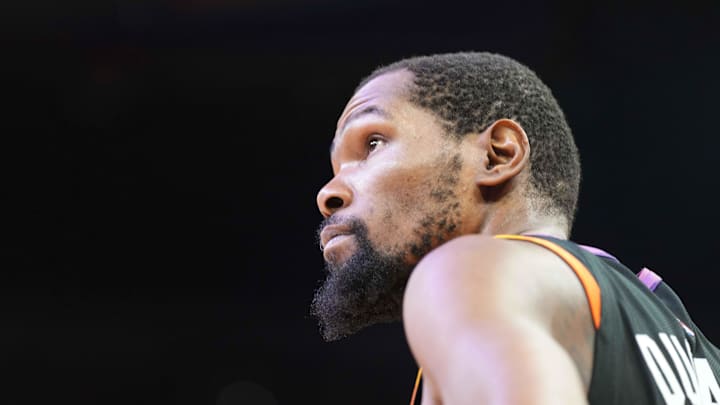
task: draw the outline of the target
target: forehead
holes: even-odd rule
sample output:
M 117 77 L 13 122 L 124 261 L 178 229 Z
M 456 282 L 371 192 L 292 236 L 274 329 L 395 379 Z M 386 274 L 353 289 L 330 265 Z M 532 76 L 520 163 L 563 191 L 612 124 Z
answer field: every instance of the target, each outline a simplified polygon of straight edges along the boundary
M 413 75 L 407 70 L 403 69 L 386 73 L 374 78 L 357 90 L 357 91 L 348 102 L 337 123 L 336 136 L 340 134 L 348 123 L 358 112 L 370 110 L 374 112 L 388 112 L 404 98 L 408 87 L 411 84 Z

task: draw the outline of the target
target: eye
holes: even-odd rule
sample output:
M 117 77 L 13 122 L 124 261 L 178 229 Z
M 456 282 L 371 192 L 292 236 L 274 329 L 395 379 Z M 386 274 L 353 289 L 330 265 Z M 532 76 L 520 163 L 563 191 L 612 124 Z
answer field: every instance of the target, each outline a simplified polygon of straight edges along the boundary
M 366 147 L 368 151 L 368 153 L 370 153 L 374 151 L 385 143 L 385 139 L 383 139 L 380 135 L 376 134 L 372 134 L 374 135 L 369 136 L 366 142 Z

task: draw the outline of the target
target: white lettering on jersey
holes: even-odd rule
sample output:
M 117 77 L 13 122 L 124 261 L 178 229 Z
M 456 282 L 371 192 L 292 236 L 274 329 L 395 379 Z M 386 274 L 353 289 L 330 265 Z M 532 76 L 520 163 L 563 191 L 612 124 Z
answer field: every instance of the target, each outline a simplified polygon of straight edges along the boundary
M 660 333 L 658 337 L 669 356 L 674 367 L 671 366 L 657 342 L 647 335 L 638 333 L 635 337 L 644 360 L 657 387 L 666 404 L 671 405 L 684 405 L 688 399 L 693 405 L 701 405 L 720 404 L 720 387 L 706 359 L 693 357 L 688 341 L 684 339 L 684 350 L 676 336 Z
M 707 360 L 703 358 L 695 358 L 695 365 L 697 373 L 700 391 L 702 398 L 703 404 L 718 404 L 720 400 L 720 388 Z
M 666 404 L 671 405 L 685 405 L 685 396 L 680 387 L 679 383 L 668 362 L 655 341 L 647 335 L 641 334 L 636 334 L 636 341 L 659 391 L 664 399 Z
M 659 337 L 669 355 L 680 378 L 685 394 L 692 404 L 699 404 L 698 384 L 694 365 L 691 362 L 692 354 L 690 354 L 689 343 L 685 340 L 688 351 L 682 349 L 676 336 L 672 335 L 670 337 L 665 333 L 660 333 Z

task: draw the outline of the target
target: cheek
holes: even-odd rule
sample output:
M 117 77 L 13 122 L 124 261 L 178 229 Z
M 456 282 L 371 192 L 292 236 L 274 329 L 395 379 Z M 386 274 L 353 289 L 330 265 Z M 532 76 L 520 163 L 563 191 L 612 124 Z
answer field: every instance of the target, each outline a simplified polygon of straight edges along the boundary
M 369 162 L 358 174 L 356 181 L 355 212 L 360 214 L 367 223 L 369 236 L 372 241 L 389 249 L 406 247 L 410 243 L 416 243 L 418 239 L 427 239 L 428 232 L 445 230 L 450 222 L 457 223 L 459 219 L 458 190 L 462 163 L 458 155 L 436 154 L 432 156 L 409 155 L 399 156 L 389 153 L 382 156 L 382 161 Z
M 424 166 L 415 166 L 411 167 L 387 164 L 367 177 L 368 181 L 365 193 L 378 209 L 385 206 L 385 216 L 400 215 L 406 212 L 413 212 L 430 193 L 430 181 L 433 177 L 430 169 Z
M 369 194 L 372 202 L 369 214 L 370 237 L 375 241 L 382 243 L 390 247 L 399 247 L 401 241 L 405 240 L 416 232 L 419 224 L 438 204 L 433 197 L 433 188 L 428 173 L 423 173 L 423 169 L 417 168 L 410 170 L 399 170 L 378 178 Z
M 354 180 L 357 196 L 361 200 L 369 200 L 375 205 L 391 204 L 406 206 L 412 203 L 413 198 L 422 188 L 422 183 L 426 183 L 431 173 L 427 166 L 408 164 L 407 159 L 389 154 L 382 156 L 382 161 L 370 162 L 359 171 L 358 175 Z

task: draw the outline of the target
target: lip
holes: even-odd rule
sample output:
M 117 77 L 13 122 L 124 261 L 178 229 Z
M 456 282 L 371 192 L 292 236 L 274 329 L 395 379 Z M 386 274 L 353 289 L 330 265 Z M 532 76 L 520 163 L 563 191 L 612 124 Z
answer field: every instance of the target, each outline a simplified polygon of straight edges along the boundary
M 349 235 L 350 231 L 348 227 L 337 225 L 329 225 L 324 227 L 320 234 L 320 238 L 321 248 L 324 250 L 332 239 L 339 236 L 345 235 Z
M 327 262 L 335 262 L 342 261 L 342 257 L 348 253 L 348 245 L 345 244 L 345 242 L 352 239 L 353 235 L 351 234 L 342 234 L 336 236 L 329 240 L 325 247 L 323 251 L 323 256 Z

